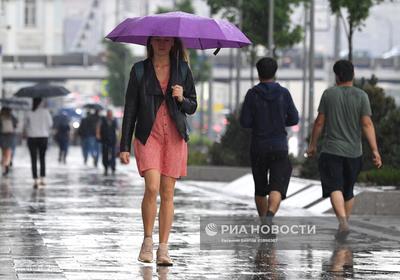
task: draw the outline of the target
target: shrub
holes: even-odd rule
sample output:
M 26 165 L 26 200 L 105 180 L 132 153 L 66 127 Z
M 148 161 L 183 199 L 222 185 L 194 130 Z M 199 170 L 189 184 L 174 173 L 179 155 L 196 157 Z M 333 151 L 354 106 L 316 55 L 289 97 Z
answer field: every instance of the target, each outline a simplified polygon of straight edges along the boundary
M 207 165 L 209 162 L 209 151 L 213 143 L 209 138 L 203 135 L 195 134 L 191 134 L 190 137 L 189 144 L 189 148 L 188 165 Z
M 358 178 L 359 183 L 360 182 L 369 183 L 373 183 L 382 186 L 400 186 L 400 169 L 391 167 L 390 166 L 386 166 L 379 169 L 375 169 L 361 172 Z
M 250 139 L 251 135 L 250 130 L 244 129 L 240 126 L 239 121 L 233 114 L 227 116 L 228 123 L 225 134 L 221 138 L 221 143 L 214 143 L 210 150 L 211 163 L 215 165 L 238 166 L 250 166 L 250 157 L 249 153 L 250 145 Z
M 190 152 L 189 150 L 188 165 L 207 165 L 209 162 L 208 157 L 208 153 L 204 153 L 200 151 L 192 150 Z

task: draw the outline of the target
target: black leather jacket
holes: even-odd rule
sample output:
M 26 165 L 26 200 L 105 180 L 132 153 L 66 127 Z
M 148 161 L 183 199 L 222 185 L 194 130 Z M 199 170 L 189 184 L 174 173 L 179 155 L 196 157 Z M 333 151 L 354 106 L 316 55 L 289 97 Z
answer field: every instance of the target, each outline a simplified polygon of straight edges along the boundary
M 130 152 L 133 133 L 135 130 L 135 136 L 141 143 L 145 144 L 149 136 L 159 108 L 163 101 L 166 100 L 169 113 L 176 125 L 178 132 L 186 142 L 189 140 L 189 129 L 186 117 L 186 114 L 192 114 L 196 111 L 197 105 L 195 88 L 191 71 L 188 69 L 186 77 L 179 77 L 176 70 L 177 66 L 176 59 L 171 58 L 170 78 L 165 96 L 162 91 L 156 76 L 151 59 L 143 60 L 144 66 L 143 76 L 140 82 L 137 80 L 134 66 L 132 68 L 125 98 L 125 104 L 122 128 L 122 133 L 120 147 L 120 152 Z M 176 84 L 183 85 L 183 92 L 184 100 L 181 102 L 176 101 L 172 96 L 172 91 L 171 87 Z

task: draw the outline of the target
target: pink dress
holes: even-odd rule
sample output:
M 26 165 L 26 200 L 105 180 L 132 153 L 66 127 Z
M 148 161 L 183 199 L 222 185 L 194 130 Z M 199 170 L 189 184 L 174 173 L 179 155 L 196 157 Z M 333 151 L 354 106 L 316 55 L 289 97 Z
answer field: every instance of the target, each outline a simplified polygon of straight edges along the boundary
M 177 178 L 187 175 L 187 163 L 188 153 L 187 144 L 179 133 L 173 120 L 170 116 L 168 110 L 165 100 L 164 99 L 157 113 L 155 121 L 153 125 L 151 133 L 144 146 L 138 139 L 134 138 L 134 149 L 136 161 L 140 176 L 144 176 L 144 171 L 151 169 L 157 169 L 162 175 Z M 169 78 L 164 81 L 160 81 L 161 88 L 165 96 Z

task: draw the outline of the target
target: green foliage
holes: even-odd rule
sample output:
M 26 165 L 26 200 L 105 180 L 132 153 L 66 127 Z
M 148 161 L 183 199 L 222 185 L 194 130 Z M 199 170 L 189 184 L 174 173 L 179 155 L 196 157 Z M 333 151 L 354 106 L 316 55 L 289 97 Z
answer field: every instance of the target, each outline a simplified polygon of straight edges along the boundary
M 356 83 L 355 85 L 364 90 L 368 95 L 370 101 L 372 112 L 372 121 L 374 123 L 379 150 L 381 154 L 384 165 L 389 165 L 400 168 L 400 141 L 398 137 L 400 134 L 400 108 L 397 108 L 394 99 L 391 97 L 386 96 L 384 90 L 377 85 L 378 79 L 373 75 L 370 80 L 361 79 L 361 81 Z M 370 148 L 365 138 L 363 140 L 363 152 L 364 156 L 363 163 L 363 169 L 366 170 L 374 168 L 371 159 L 372 157 Z
M 208 137 L 198 134 L 194 133 L 190 135 L 189 146 L 189 152 L 188 165 L 207 165 L 209 162 L 209 151 L 213 143 Z
M 358 178 L 358 181 L 361 182 L 368 183 L 372 183 L 381 186 L 400 186 L 400 170 L 399 168 L 395 168 L 388 166 L 387 166 L 380 169 L 377 169 L 361 172 Z
M 124 45 L 120 43 L 115 43 L 108 40 L 102 41 L 106 46 L 106 65 L 108 72 L 108 92 L 112 103 L 116 106 L 122 106 L 124 103 L 124 98 L 127 84 L 129 80 L 129 76 L 130 68 L 133 62 L 133 57 L 129 49 Z
M 354 28 L 358 28 L 360 30 L 364 23 L 365 19 L 367 19 L 369 15 L 370 8 L 376 4 L 378 4 L 384 0 L 356 0 L 358 1 L 350 0 L 329 0 L 331 9 L 334 14 L 339 13 L 341 8 L 345 8 L 348 14 L 347 19 L 348 23 Z
M 213 142 L 207 137 L 206 136 L 195 133 L 192 133 L 190 136 L 189 145 L 193 148 L 204 148 L 202 147 L 210 148 L 213 144 Z
M 191 50 L 189 51 L 190 57 L 190 61 L 191 69 L 193 74 L 193 78 L 195 82 L 195 83 L 207 81 L 209 78 L 211 71 L 211 67 L 207 60 L 207 59 L 204 54 L 200 56 L 196 50 Z
M 158 7 L 156 11 L 156 14 L 160 13 L 164 13 L 174 11 L 180 11 L 190 13 L 194 13 L 195 11 L 191 0 L 182 0 L 178 2 L 177 2 L 174 8 L 170 9 L 171 8 L 162 7 Z
M 383 161 L 384 159 L 384 164 L 388 164 L 400 169 L 400 142 L 399 138 L 400 134 L 400 107 L 395 110 L 391 111 L 385 119 L 381 123 L 379 128 L 381 133 L 383 137 L 381 137 L 380 141 L 381 152 L 384 156 Z
M 188 165 L 206 165 L 209 163 L 208 158 L 208 154 L 197 150 L 189 150 Z
M 356 0 L 358 1 L 350 0 L 329 0 L 331 9 L 333 13 L 341 15 L 341 8 L 346 9 L 347 13 L 347 20 L 348 28 L 347 37 L 349 44 L 349 56 L 348 58 L 351 62 L 352 58 L 352 38 L 355 30 L 361 30 L 364 24 L 364 21 L 368 18 L 370 9 L 373 6 L 384 1 L 382 0 Z
M 210 152 L 211 160 L 211 164 L 215 165 L 238 166 L 250 166 L 250 156 L 249 156 L 251 136 L 250 130 L 245 129 L 241 128 L 240 124 L 237 118 L 232 114 L 227 117 L 228 123 L 225 134 L 222 137 L 220 143 L 215 143 L 211 148 Z
M 242 13 L 242 30 L 255 45 L 260 45 L 268 47 L 268 35 L 269 1 L 263 0 L 249 0 L 243 1 L 221 0 L 207 0 L 213 14 L 221 12 L 223 16 L 232 22 L 237 23 L 239 22 L 238 15 L 238 8 Z M 274 38 L 275 48 L 282 48 L 294 45 L 296 43 L 300 42 L 303 36 L 302 29 L 300 25 L 293 26 L 290 19 L 294 6 L 305 1 L 299 0 L 280 0 L 274 2 Z

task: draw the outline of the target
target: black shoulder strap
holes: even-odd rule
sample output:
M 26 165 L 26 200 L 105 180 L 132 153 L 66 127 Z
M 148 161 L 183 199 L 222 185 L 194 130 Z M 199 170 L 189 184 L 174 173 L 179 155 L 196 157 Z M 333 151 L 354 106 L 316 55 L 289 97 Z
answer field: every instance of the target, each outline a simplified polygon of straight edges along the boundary
M 143 77 L 144 71 L 144 65 L 143 61 L 140 61 L 136 63 L 135 62 L 134 66 L 136 77 L 138 82 L 140 83 Z
M 185 62 L 181 60 L 180 63 L 180 72 L 182 80 L 181 82 L 183 83 L 186 79 L 188 72 L 189 68 L 188 63 Z

